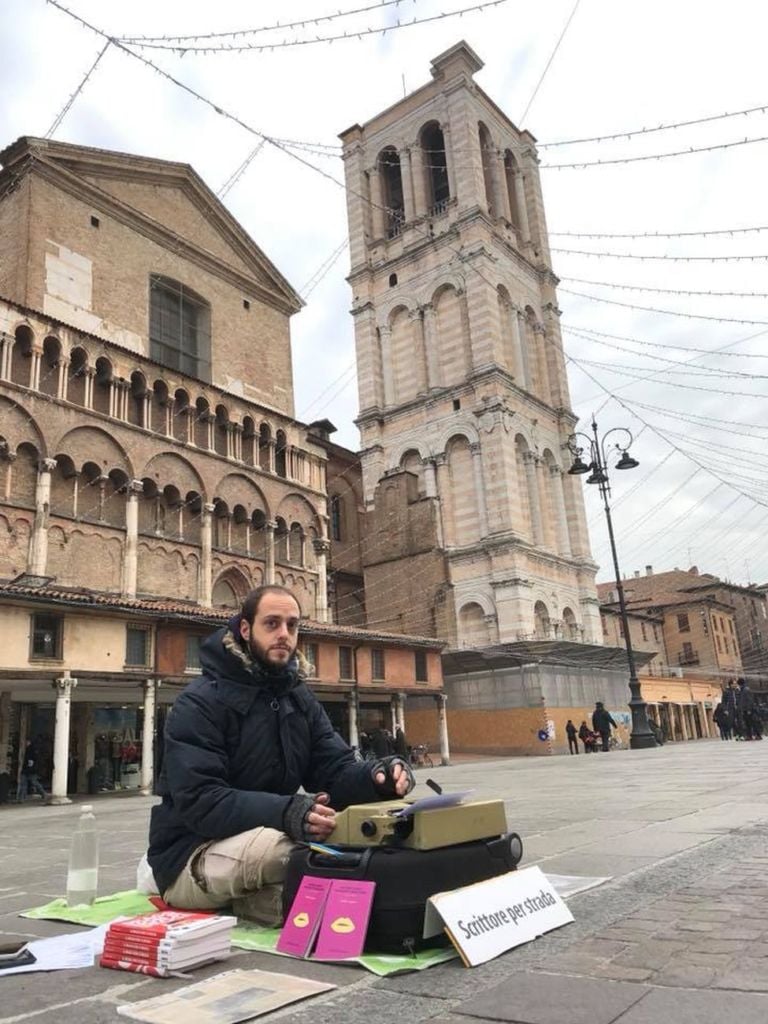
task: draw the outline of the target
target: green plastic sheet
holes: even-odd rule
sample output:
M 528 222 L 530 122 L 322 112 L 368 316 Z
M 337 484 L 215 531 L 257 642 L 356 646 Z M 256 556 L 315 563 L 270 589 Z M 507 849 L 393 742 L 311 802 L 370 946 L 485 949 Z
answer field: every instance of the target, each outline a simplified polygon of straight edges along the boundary
M 91 906 L 69 907 L 65 898 L 58 898 L 43 906 L 23 911 L 20 916 L 27 918 L 57 920 L 87 926 L 96 926 L 108 923 L 121 916 L 135 916 L 157 910 L 146 895 L 136 890 L 128 890 L 97 898 Z
M 396 974 L 422 970 L 459 957 L 454 947 L 444 948 L 420 951 L 412 955 L 366 954 L 343 963 L 356 963 L 375 974 L 382 977 Z M 242 949 L 284 955 L 277 951 L 276 946 L 280 932 L 280 929 L 269 929 L 240 922 L 232 931 L 232 945 Z

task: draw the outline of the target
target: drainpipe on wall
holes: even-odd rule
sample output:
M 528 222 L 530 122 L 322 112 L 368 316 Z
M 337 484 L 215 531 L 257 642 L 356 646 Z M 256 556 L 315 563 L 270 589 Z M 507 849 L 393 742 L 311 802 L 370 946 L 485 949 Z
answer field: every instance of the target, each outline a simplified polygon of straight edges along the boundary
M 358 652 L 362 645 L 357 645 L 353 647 L 353 690 L 348 696 L 349 732 L 349 742 L 351 747 L 359 749 L 359 731 L 358 726 L 359 692 L 358 663 L 357 657 Z

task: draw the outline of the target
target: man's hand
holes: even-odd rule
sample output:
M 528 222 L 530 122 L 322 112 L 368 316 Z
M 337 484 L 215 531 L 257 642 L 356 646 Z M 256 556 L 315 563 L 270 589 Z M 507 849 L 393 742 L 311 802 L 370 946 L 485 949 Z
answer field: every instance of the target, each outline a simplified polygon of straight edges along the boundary
M 320 841 L 326 840 L 334 829 L 336 824 L 335 810 L 329 806 L 330 798 L 327 793 L 320 793 L 316 795 L 316 800 L 306 818 L 306 831 L 314 838 Z
M 410 788 L 410 781 L 409 776 L 402 764 L 395 763 L 392 768 L 392 779 L 394 783 L 396 795 L 401 798 L 408 793 Z M 375 774 L 374 779 L 375 783 L 379 786 L 383 786 L 386 781 L 386 776 L 384 772 L 380 771 Z

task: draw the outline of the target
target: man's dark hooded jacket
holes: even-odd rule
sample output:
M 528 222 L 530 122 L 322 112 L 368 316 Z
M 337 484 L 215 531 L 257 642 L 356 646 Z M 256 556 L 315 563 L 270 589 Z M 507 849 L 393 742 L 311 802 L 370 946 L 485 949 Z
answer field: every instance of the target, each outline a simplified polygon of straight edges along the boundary
M 194 849 L 209 840 L 223 839 L 263 825 L 282 831 L 284 812 L 301 785 L 308 793 L 329 792 L 331 805 L 338 811 L 351 803 L 378 800 L 369 765 L 357 762 L 348 746 L 334 731 L 323 708 L 299 676 L 296 659 L 275 673 L 255 662 L 237 639 L 237 622 L 233 619 L 229 626 L 213 634 L 200 648 L 202 677 L 185 687 L 167 717 L 163 766 L 157 789 L 163 801 L 152 810 L 148 859 L 161 894 L 174 883 Z

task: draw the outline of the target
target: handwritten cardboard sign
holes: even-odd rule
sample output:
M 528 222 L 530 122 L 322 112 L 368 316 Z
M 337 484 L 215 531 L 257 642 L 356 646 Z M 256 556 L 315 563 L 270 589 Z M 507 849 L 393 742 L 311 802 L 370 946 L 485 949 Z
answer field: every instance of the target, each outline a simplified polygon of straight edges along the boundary
M 427 902 L 423 937 L 434 936 L 444 928 L 467 966 L 477 966 L 516 946 L 526 943 L 547 932 L 572 922 L 573 915 L 538 866 L 504 874 L 454 891 L 434 895 Z

